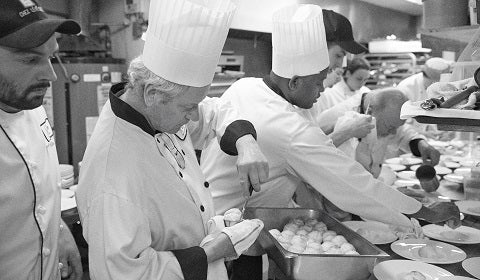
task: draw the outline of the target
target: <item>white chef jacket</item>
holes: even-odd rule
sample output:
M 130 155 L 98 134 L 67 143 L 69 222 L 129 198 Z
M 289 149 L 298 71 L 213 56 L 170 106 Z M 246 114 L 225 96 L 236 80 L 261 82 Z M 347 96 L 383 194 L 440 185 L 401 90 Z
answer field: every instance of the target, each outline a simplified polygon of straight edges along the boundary
M 370 91 L 369 87 L 363 86 L 358 90 L 352 91 L 346 83 L 344 77 L 340 81 L 331 87 L 324 90 L 311 110 L 315 110 L 319 112 L 322 112 L 347 99 L 359 93 L 362 93 Z
M 358 138 L 351 138 L 338 147 L 338 148 L 347 153 L 350 157 L 358 160 L 367 158 L 371 158 L 374 162 L 370 162 L 366 164 L 362 161 L 363 165 L 370 172 L 378 174 L 381 165 L 386 155 L 389 154 L 387 150 L 396 151 L 410 152 L 410 141 L 417 139 L 425 139 L 425 137 L 417 132 L 408 125 L 403 125 L 397 129 L 396 133 L 393 137 L 389 137 L 388 145 L 378 145 L 381 143 L 371 143 L 379 140 L 375 137 L 367 137 L 362 139 L 362 142 L 371 142 L 369 143 L 362 143 L 362 150 L 357 150 Z M 317 123 L 323 131 L 332 131 L 339 118 L 349 111 L 361 112 L 361 102 L 363 94 L 359 93 L 321 113 L 316 118 Z M 376 148 L 373 150 L 367 148 L 367 146 Z M 372 159 L 371 153 L 375 153 L 374 154 Z M 373 172 L 374 170 L 378 172 Z
M 32 110 L 26 110 L 11 114 L 0 110 L 0 229 L 0 279 L 5 280 L 32 279 L 39 280 L 61 279 L 58 268 L 58 243 L 61 218 L 60 199 L 60 192 L 61 182 L 56 149 L 52 131 L 43 106 Z
M 417 101 L 428 99 L 424 85 L 424 79 L 423 72 L 419 72 L 421 73 L 414 74 L 410 76 L 399 82 L 397 86 L 397 88 L 401 90 L 412 102 Z
M 252 122 L 257 131 L 257 140 L 269 163 L 269 181 L 261 185 L 261 192 L 254 192 L 248 203 L 249 207 L 287 207 L 298 185 L 307 183 L 343 209 L 369 219 L 409 226 L 409 220 L 400 213 L 411 214 L 417 212 L 421 207 L 421 203 L 386 186 L 366 172 L 361 165 L 352 160 L 334 146 L 331 141 L 312 120 L 299 113 L 299 109 L 291 104 L 267 86 L 263 80 L 258 78 L 245 78 L 235 82 L 220 98 L 229 102 L 241 113 L 243 118 Z M 216 212 L 221 213 L 233 207 L 241 207 L 245 199 L 239 181 L 236 177 L 235 158 L 222 153 L 213 140 L 202 154 L 201 166 L 211 186 Z
M 83 158 L 82 167 L 76 198 L 81 220 L 83 224 L 84 236 L 89 245 L 89 266 L 92 279 L 106 280 L 111 279 L 203 279 L 195 269 L 203 265 L 194 265 L 205 255 L 203 249 L 197 247 L 207 234 L 207 222 L 214 214 L 212 199 L 209 190 L 209 186 L 200 170 L 190 136 L 205 136 L 205 139 L 196 139 L 195 146 L 201 146 L 202 142 L 224 132 L 229 117 L 228 110 L 214 108 L 217 103 L 206 101 L 199 104 L 201 120 L 192 126 L 197 130 L 191 134 L 185 126 L 175 134 L 163 133 L 153 130 L 143 116 L 112 93 L 100 116 Z M 223 260 L 208 264 L 208 279 L 228 279 Z M 114 92 L 122 90 L 121 86 L 112 88 Z M 183 255 L 176 254 L 183 249 Z M 206 256 L 203 263 L 206 270 Z M 190 278 L 184 273 L 190 273 Z

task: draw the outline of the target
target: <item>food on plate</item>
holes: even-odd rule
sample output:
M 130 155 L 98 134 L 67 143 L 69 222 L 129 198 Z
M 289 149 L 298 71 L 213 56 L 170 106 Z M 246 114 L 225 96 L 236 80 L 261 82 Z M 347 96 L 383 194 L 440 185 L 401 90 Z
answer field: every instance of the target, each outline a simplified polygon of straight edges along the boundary
M 397 190 L 408 196 L 409 196 L 421 202 L 422 203 L 429 203 L 429 199 L 426 197 L 424 193 L 418 191 L 412 190 L 406 187 L 398 187 Z
M 461 241 L 466 241 L 469 239 L 469 235 L 466 234 L 461 232 L 453 231 L 449 230 L 451 231 L 444 231 L 439 234 L 442 236 L 450 240 Z
M 425 275 L 418 271 L 411 271 L 402 275 L 397 279 L 400 280 L 425 280 L 427 279 Z
M 471 207 L 467 209 L 467 210 L 471 212 L 480 214 L 480 207 Z
M 224 218 L 225 224 L 227 227 L 232 226 L 237 223 L 240 222 L 242 214 L 242 212 L 237 208 L 234 208 L 227 210 L 224 215 Z
M 419 256 L 423 258 L 436 259 L 443 259 L 447 257 L 446 253 L 444 252 L 438 247 L 434 245 L 428 244 L 426 244 L 426 246 L 421 247 L 418 251 Z

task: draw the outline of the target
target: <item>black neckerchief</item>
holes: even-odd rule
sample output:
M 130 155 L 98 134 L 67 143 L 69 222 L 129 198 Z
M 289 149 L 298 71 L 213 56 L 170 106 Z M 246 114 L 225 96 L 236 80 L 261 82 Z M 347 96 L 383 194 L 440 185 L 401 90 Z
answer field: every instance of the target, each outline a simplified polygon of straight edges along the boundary
M 271 79 L 268 75 L 263 78 L 263 81 L 271 90 L 284 99 L 288 102 L 291 103 L 291 102 L 286 99 L 285 96 L 282 91 Z M 294 103 L 293 105 L 295 105 Z
M 160 132 L 153 129 L 148 122 L 144 116 L 118 97 L 125 93 L 125 87 L 127 83 L 123 81 L 123 83 L 116 84 L 111 87 L 109 95 L 109 98 L 111 105 L 112 110 L 116 116 L 140 128 L 144 131 L 152 136 Z

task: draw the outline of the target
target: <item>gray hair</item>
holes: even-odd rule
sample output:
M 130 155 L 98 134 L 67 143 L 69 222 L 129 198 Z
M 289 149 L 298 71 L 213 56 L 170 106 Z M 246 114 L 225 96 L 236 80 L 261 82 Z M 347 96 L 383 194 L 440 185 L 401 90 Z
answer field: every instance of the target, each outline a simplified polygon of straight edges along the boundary
M 395 107 L 400 106 L 409 99 L 404 95 L 402 91 L 396 88 L 390 87 L 386 87 L 388 88 L 383 88 L 374 90 L 370 93 L 373 93 L 372 103 L 370 104 L 382 110 L 388 110 Z
M 171 100 L 177 95 L 188 90 L 189 86 L 177 84 L 178 83 L 171 82 L 157 75 L 150 70 L 146 67 L 141 56 L 140 56 L 131 61 L 127 74 L 128 74 L 128 82 L 125 89 L 130 89 L 134 91 L 138 94 L 143 93 L 147 85 L 152 85 L 154 89 L 158 90 L 164 97 L 165 103 Z

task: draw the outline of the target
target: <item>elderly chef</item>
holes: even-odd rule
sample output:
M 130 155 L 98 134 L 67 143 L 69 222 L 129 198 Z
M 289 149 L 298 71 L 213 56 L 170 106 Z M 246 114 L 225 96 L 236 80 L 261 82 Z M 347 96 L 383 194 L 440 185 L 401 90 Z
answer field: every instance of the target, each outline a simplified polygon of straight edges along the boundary
M 366 48 L 354 40 L 352 26 L 349 20 L 342 15 L 331 10 L 327 10 L 323 9 L 323 17 L 325 28 L 330 63 L 329 66 L 329 72 L 326 79 L 324 81 L 324 87 L 327 88 L 332 86 L 341 80 L 343 71 L 343 63 L 347 52 L 353 54 L 360 54 L 367 51 Z
M 75 21 L 49 19 L 41 7 L 33 1 L 4 0 L 0 12 L 0 204 L 0 278 L 6 280 L 29 279 L 49 280 L 62 278 L 75 279 L 82 279 L 82 267 L 78 250 L 72 235 L 65 223 L 61 220 L 60 193 L 61 181 L 53 131 L 42 104 L 50 82 L 57 80 L 49 59 L 59 50 L 54 33 L 75 34 L 80 33 L 80 27 Z
M 254 193 L 247 205 L 253 207 L 287 207 L 298 185 L 308 184 L 345 210 L 369 219 L 411 227 L 410 221 L 405 214 L 435 222 L 452 219 L 459 219 L 458 208 L 443 204 L 434 209 L 425 208 L 417 201 L 394 190 L 375 179 L 363 167 L 336 148 L 331 141 L 313 121 L 305 111 L 312 107 L 323 87 L 329 64 L 321 7 L 316 5 L 294 5 L 285 7 L 274 13 L 272 38 L 273 48 L 273 68 L 269 76 L 262 78 L 245 78 L 235 82 L 220 98 L 229 102 L 241 112 L 243 117 L 252 122 L 257 129 L 259 145 L 269 161 L 270 172 L 268 182 L 264 183 L 260 192 Z M 209 181 L 217 213 L 221 214 L 233 207 L 240 207 L 244 202 L 245 189 L 240 188 L 240 183 L 236 176 L 235 158 L 224 154 L 216 142 L 212 141 L 202 155 L 201 166 Z M 248 264 L 249 272 L 256 275 L 240 276 L 234 279 L 259 279 L 262 265 L 261 257 L 257 257 L 261 252 L 251 252 L 251 257 L 243 256 L 243 264 Z M 246 270 L 236 269 L 234 263 L 234 274 L 240 274 Z
M 259 220 L 245 220 L 225 229 L 223 220 L 211 220 L 214 214 L 209 182 L 205 180 L 197 162 L 194 147 L 201 147 L 203 141 L 216 136 L 223 151 L 236 158 L 241 180 L 248 180 L 258 189 L 258 184 L 268 177 L 268 166 L 253 137 L 256 132 L 250 122 L 236 119 L 231 108 L 217 100 L 204 100 L 224 43 L 235 7 L 232 2 L 224 0 L 204 2 L 181 0 L 165 0 L 150 2 L 149 25 L 142 57 L 135 59 L 128 69 L 129 82 L 112 86 L 109 100 L 103 109 L 84 156 L 77 194 L 77 201 L 86 241 L 89 245 L 89 266 L 92 279 L 227 279 L 224 257 L 237 257 L 253 243 L 264 224 Z M 192 131 L 184 125 L 193 120 Z

